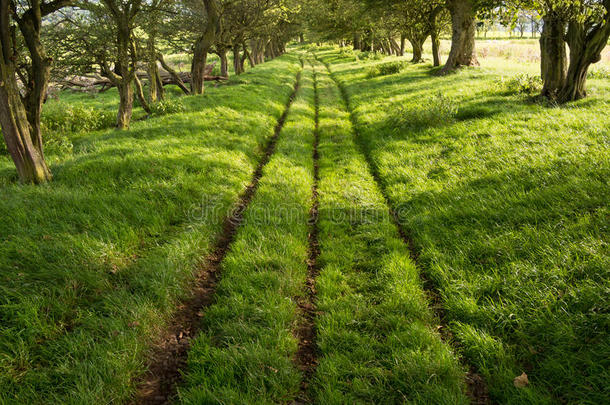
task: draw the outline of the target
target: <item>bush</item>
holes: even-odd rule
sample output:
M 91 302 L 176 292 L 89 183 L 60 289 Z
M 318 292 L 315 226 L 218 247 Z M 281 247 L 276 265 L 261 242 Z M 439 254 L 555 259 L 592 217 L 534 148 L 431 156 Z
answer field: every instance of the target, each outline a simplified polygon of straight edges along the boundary
M 409 106 L 403 107 L 399 107 L 396 113 L 389 120 L 390 125 L 395 129 L 423 129 L 429 127 L 434 127 L 455 122 L 458 111 L 457 104 L 454 99 L 446 96 L 439 92 L 437 95 L 424 101 L 415 107 Z
M 151 115 L 156 116 L 184 112 L 186 109 L 185 105 L 180 100 L 176 99 L 167 99 L 154 103 L 150 105 L 151 111 Z
M 60 102 L 46 105 L 42 112 L 41 123 L 44 133 L 50 132 L 69 133 L 98 130 L 114 126 L 116 119 L 116 112 L 101 110 L 77 104 L 71 104 Z
M 587 77 L 587 78 L 592 79 L 610 79 L 610 69 L 605 67 L 600 67 L 600 68 L 593 70 L 589 71 Z
M 509 93 L 516 94 L 522 94 L 533 95 L 539 93 L 542 89 L 542 81 L 539 75 L 520 74 L 509 78 L 501 78 L 498 83 L 500 87 Z
M 406 65 L 404 62 L 391 62 L 387 63 L 381 64 L 371 67 L 367 72 L 367 77 L 370 78 L 381 76 L 389 75 L 398 73 L 403 70 Z
M 366 60 L 379 60 L 383 59 L 384 56 L 381 54 L 376 52 L 372 52 L 364 51 L 365 52 L 361 52 L 360 55 L 359 59 Z

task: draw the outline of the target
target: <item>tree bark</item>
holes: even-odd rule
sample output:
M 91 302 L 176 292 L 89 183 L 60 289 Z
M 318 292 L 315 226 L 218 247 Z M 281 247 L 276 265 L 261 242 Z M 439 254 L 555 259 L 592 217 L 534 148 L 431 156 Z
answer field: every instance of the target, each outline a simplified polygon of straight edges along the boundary
M 567 76 L 567 60 L 564 34 L 566 23 L 561 16 L 554 12 L 550 12 L 542 18 L 544 23 L 540 40 L 541 54 L 541 76 L 543 83 L 542 95 L 548 98 L 555 99 L 563 87 Z
M 120 103 L 118 112 L 117 117 L 117 129 L 125 129 L 129 128 L 133 110 L 133 89 L 130 81 L 124 80 L 120 80 L 117 85 L 118 90 L 120 98 Z
M 242 46 L 238 43 L 233 44 L 233 61 L 234 71 L 236 75 L 239 75 L 244 72 L 242 72 L 241 58 L 240 52 L 240 46 Z
M 478 66 L 479 64 L 476 55 L 475 42 L 476 26 L 475 17 L 476 11 L 474 7 L 473 0 L 448 0 L 448 4 L 451 16 L 452 24 L 452 41 L 450 53 L 447 61 L 441 73 L 446 74 L 456 69 L 461 66 Z
M 138 100 L 140 104 L 147 114 L 151 114 L 151 109 L 144 95 L 143 89 L 140 81 L 137 75 L 137 73 L 134 77 L 135 93 Z
M 431 34 L 432 50 L 433 60 L 433 64 L 435 67 L 440 66 L 441 62 L 440 51 L 440 39 L 439 34 L 437 30 L 433 30 Z
M 218 50 L 218 54 L 220 59 L 221 64 L 220 69 L 220 76 L 227 78 L 229 77 L 228 64 L 227 49 L 225 48 L 221 48 Z
M 404 56 L 405 55 L 406 43 L 406 37 L 404 33 L 401 33 L 400 42 L 400 56 Z
M 610 0 L 605 0 L 604 5 L 606 9 L 606 15 L 602 21 L 589 25 L 579 21 L 570 21 L 566 37 L 570 50 L 570 61 L 565 82 L 561 90 L 559 97 L 559 101 L 563 103 L 571 101 L 575 101 L 586 97 L 586 81 L 588 70 L 591 64 L 601 61 L 601 54 L 608 42 L 610 35 Z
M 418 63 L 422 61 L 423 47 L 423 45 L 424 41 L 423 41 L 419 38 L 409 38 L 409 41 L 412 47 L 413 56 L 411 62 L 414 63 Z
M 190 91 L 186 86 L 180 77 L 175 70 L 170 67 L 164 60 L 163 56 L 161 53 L 157 53 L 157 59 L 161 64 L 164 69 L 168 72 L 174 81 L 185 94 L 188 95 L 190 94 Z
M 208 52 L 215 42 L 217 33 L 219 31 L 220 17 L 218 6 L 215 0 L 203 0 L 204 5 L 207 17 L 207 21 L 203 33 L 198 39 L 195 44 L 191 69 L 192 80 L 191 81 L 191 92 L 194 94 L 204 94 L 205 79 L 204 78 Z
M 21 100 L 14 71 L 9 64 L 1 60 L 0 65 L 0 124 L 2 128 L 2 133 L 9 152 L 15 165 L 21 182 L 39 184 L 51 180 L 52 176 L 43 157 L 33 143 L 31 133 L 31 129 L 24 106 Z
M 149 98 L 152 103 L 162 100 L 164 96 L 164 92 L 157 63 L 155 41 L 154 33 L 150 31 L 147 43 L 147 57 L 148 61 L 147 66 L 147 70 L 149 86 L 148 90 Z
M 360 33 L 356 33 L 355 35 L 354 33 L 353 44 L 353 48 L 354 50 L 358 50 L 361 49 L 361 37 Z

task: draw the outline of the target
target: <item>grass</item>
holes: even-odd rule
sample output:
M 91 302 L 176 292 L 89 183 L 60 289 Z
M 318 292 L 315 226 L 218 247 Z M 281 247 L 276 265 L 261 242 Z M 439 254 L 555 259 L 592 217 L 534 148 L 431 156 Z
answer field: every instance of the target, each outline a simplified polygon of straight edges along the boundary
M 428 403 L 449 404 L 466 403 L 462 371 L 450 348 L 442 342 L 436 330 L 437 321 L 431 313 L 416 268 L 389 215 L 388 207 L 370 172 L 366 162 L 353 140 L 354 136 L 349 114 L 343 105 L 339 90 L 325 71 L 319 75 L 320 99 L 320 194 L 319 233 L 321 271 L 318 280 L 318 309 L 320 313 L 317 327 L 320 362 L 313 384 L 315 403 L 333 404 L 356 403 Z
M 286 403 L 298 393 L 301 376 L 293 361 L 297 348 L 297 340 L 293 333 L 298 320 L 296 299 L 304 294 L 309 227 L 307 223 L 313 180 L 313 143 L 314 123 L 312 69 L 306 68 L 301 79 L 301 86 L 279 138 L 276 151 L 265 169 L 256 195 L 244 215 L 244 221 L 228 255 L 223 262 L 221 279 L 216 294 L 216 301 L 205 314 L 203 331 L 193 344 L 189 357 L 186 384 L 180 393 L 181 402 L 189 404 L 216 403 L 252 404 L 257 403 Z
M 0 157 L 0 325 L 0 403 L 122 403 L 134 394 L 133 378 L 141 373 L 148 346 L 179 298 L 185 295 L 199 260 L 204 256 L 220 231 L 222 219 L 248 182 L 290 93 L 298 65 L 296 56 L 287 55 L 250 71 L 219 88 L 209 87 L 205 95 L 181 98 L 187 111 L 133 123 L 130 131 L 108 130 L 74 135 L 70 140 L 75 145 L 70 153 L 48 155 L 55 181 L 45 186 L 19 186 L 9 157 Z M 112 101 L 110 92 L 92 100 L 103 104 Z M 206 215 L 213 206 L 219 215 Z M 72 102 L 85 95 L 70 95 Z
M 351 99 L 362 144 L 395 210 L 400 213 L 402 227 L 412 235 L 419 253 L 418 265 L 440 294 L 447 322 L 461 355 L 485 377 L 492 398 L 499 403 L 606 403 L 610 398 L 610 341 L 608 330 L 610 247 L 610 152 L 608 98 L 610 83 L 602 79 L 588 80 L 590 98 L 560 108 L 532 103 L 522 94 L 510 94 L 494 85 L 503 74 L 521 69 L 515 62 L 478 69 L 466 69 L 446 77 L 433 76 L 429 65 L 414 65 L 395 75 L 367 79 L 368 64 L 343 58 L 338 51 L 330 50 L 319 53 L 330 65 Z M 449 119 L 439 120 L 438 94 L 458 107 Z M 512 378 L 526 371 L 531 385 L 516 389 Z

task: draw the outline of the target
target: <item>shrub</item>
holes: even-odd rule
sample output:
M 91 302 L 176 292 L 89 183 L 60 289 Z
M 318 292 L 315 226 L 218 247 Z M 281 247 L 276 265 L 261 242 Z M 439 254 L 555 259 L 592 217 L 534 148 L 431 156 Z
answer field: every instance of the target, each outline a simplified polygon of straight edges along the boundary
M 590 79 L 610 79 L 610 69 L 605 67 L 601 67 L 594 70 L 589 71 L 587 77 Z
M 150 105 L 151 111 L 151 115 L 156 116 L 183 112 L 187 109 L 180 99 L 167 99 L 152 104 Z
M 361 52 L 360 55 L 359 59 L 366 60 L 379 60 L 383 59 L 383 55 L 379 54 L 381 53 L 365 51 L 363 52 Z
M 381 64 L 371 67 L 367 72 L 367 77 L 370 78 L 381 76 L 389 75 L 398 73 L 403 70 L 406 64 L 403 62 L 391 62 L 387 63 Z
M 71 104 L 60 102 L 46 105 L 43 111 L 41 119 L 41 124 L 45 133 L 49 131 L 63 133 L 69 133 L 98 130 L 111 127 L 115 124 L 116 116 L 115 112 L 97 109 L 77 104 Z
M 499 87 L 503 88 L 506 92 L 514 94 L 523 94 L 532 95 L 538 93 L 542 90 L 542 81 L 539 75 L 519 74 L 509 78 L 502 78 L 498 81 Z
M 446 96 L 439 92 L 436 96 L 423 101 L 416 106 L 401 106 L 389 120 L 390 125 L 395 129 L 421 129 L 429 127 L 434 127 L 455 122 L 458 110 L 457 104 L 454 99 Z

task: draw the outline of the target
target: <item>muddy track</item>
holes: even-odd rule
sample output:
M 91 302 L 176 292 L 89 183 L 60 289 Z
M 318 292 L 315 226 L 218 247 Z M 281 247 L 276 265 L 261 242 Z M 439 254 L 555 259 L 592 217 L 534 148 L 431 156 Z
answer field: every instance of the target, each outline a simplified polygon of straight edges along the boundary
M 356 142 L 367 163 L 369 170 L 384 198 L 391 217 L 404 243 L 407 247 L 411 258 L 417 267 L 421 269 L 419 261 L 419 254 L 410 231 L 403 225 L 391 202 L 377 168 L 372 159 L 368 150 L 362 142 L 362 138 L 358 131 L 358 125 L 345 87 L 336 77 L 327 63 L 322 62 L 338 88 L 351 120 Z M 446 322 L 446 318 L 439 292 L 434 284 L 421 270 L 419 274 L 427 296 L 432 303 L 430 307 L 441 324 L 440 331 L 441 339 L 449 345 L 456 346 Z M 472 405 L 487 405 L 491 403 L 487 386 L 481 375 L 477 373 L 473 366 L 465 364 L 462 358 L 461 362 L 469 370 L 466 374 L 467 393 Z
M 243 214 L 254 197 L 264 170 L 275 150 L 278 139 L 300 85 L 301 71 L 298 71 L 293 91 L 288 100 L 282 115 L 278 120 L 273 133 L 266 146 L 264 153 L 255 170 L 250 182 L 229 214 L 224 221 L 221 234 L 217 238 L 210 253 L 203 261 L 198 271 L 190 297 L 178 306 L 169 325 L 163 330 L 152 350 L 147 366 L 148 372 L 137 382 L 138 390 L 133 404 L 157 405 L 170 403 L 175 397 L 187 360 L 187 354 L 192 340 L 200 329 L 205 309 L 212 304 L 217 284 L 220 278 L 221 263 L 227 254 L 235 238 L 237 231 L 243 220 Z
M 317 73 L 312 63 L 313 73 L 315 121 L 313 153 L 314 183 L 312 189 L 312 205 L 309 215 L 309 225 L 310 229 L 308 240 L 309 245 L 308 252 L 308 271 L 305 286 L 306 294 L 298 300 L 298 307 L 301 318 L 296 331 L 296 336 L 299 341 L 295 361 L 296 365 L 303 374 L 299 395 L 293 404 L 312 403 L 309 394 L 309 386 L 318 363 L 318 355 L 316 343 L 316 331 L 315 326 L 316 310 L 316 279 L 319 273 L 318 258 L 320 252 L 318 240 L 318 227 L 319 195 L 318 191 L 319 177 L 319 96 L 317 82 Z

